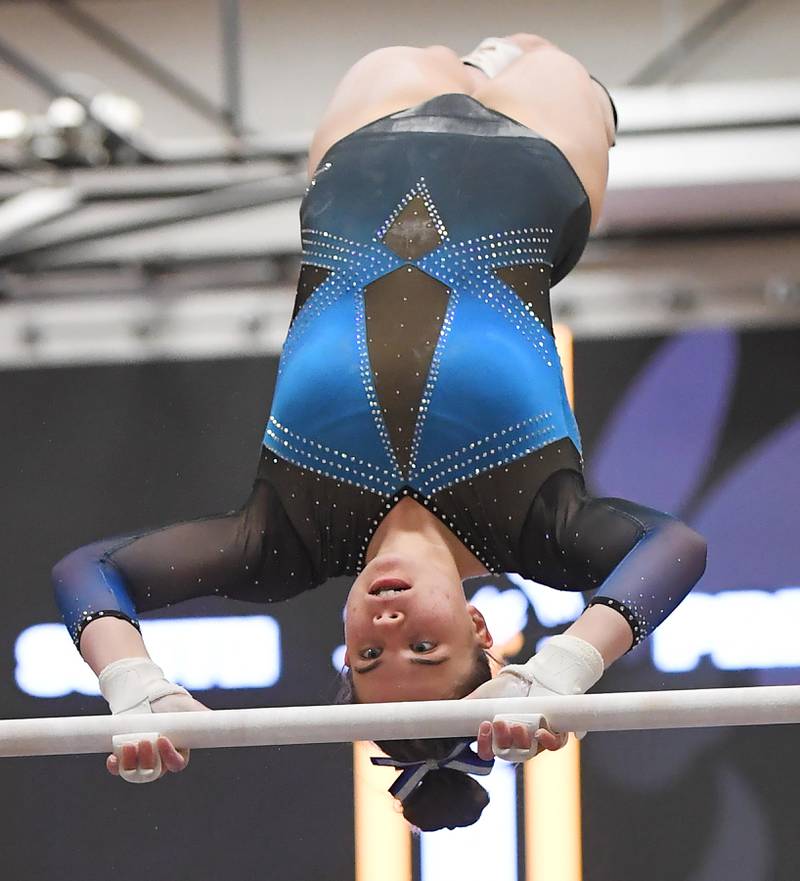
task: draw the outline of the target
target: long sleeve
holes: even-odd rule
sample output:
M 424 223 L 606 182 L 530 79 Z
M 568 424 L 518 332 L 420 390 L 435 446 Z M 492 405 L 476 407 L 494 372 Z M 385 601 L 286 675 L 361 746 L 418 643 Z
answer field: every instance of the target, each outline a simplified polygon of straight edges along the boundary
M 590 497 L 586 492 L 582 476 L 575 471 L 559 471 L 546 481 L 533 503 L 523 533 L 524 539 L 520 554 L 525 561 L 525 575 L 558 589 L 596 591 L 589 603 L 607 605 L 623 615 L 631 626 L 634 646 L 651 633 L 679 604 L 703 574 L 706 561 L 706 544 L 703 538 L 675 517 L 622 499 Z
M 310 560 L 274 492 L 267 483 L 257 480 L 248 501 L 239 511 L 181 523 L 148 532 L 93 543 L 69 553 L 53 567 L 52 578 L 56 601 L 75 645 L 79 648 L 82 630 L 97 617 L 114 616 L 139 627 L 138 614 L 197 597 L 215 595 L 256 602 L 280 601 L 315 586 Z

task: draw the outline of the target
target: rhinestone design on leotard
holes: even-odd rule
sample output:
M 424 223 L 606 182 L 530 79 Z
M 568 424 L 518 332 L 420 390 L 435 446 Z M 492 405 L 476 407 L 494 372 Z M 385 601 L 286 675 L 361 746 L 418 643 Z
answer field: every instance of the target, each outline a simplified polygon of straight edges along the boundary
M 545 298 L 550 271 L 548 253 L 553 229 L 545 226 L 526 226 L 453 241 L 427 182 L 422 176 L 403 196 L 369 240 L 358 242 L 323 229 L 303 229 L 304 265 L 316 267 L 308 276 L 315 282 L 293 320 L 282 355 L 272 413 L 263 439 L 266 447 L 294 466 L 377 494 L 382 500 L 363 537 L 361 567 L 368 542 L 383 518 L 402 497 L 413 497 L 441 519 L 489 569 L 496 572 L 499 561 L 483 539 L 470 538 L 436 498 L 453 487 L 533 454 L 561 438 L 571 438 L 579 448 L 579 435 L 564 393 L 559 360 L 545 310 L 534 306 L 537 296 Z M 454 371 L 460 376 L 463 339 L 472 326 L 506 346 L 513 340 L 503 371 L 511 364 L 533 377 L 519 392 L 506 392 L 507 401 L 495 402 L 494 386 L 488 386 L 470 403 L 474 383 L 450 392 Z M 474 428 L 453 425 L 451 414 L 466 408 L 483 411 Z M 320 369 L 315 382 L 307 372 L 296 378 L 291 367 L 298 357 Z M 522 402 L 528 385 L 550 390 L 549 396 L 537 393 L 533 412 Z M 318 390 L 335 375 L 337 391 L 324 400 Z M 338 431 L 338 421 L 348 412 L 347 431 Z M 313 360 L 317 350 L 326 350 L 325 364 Z M 332 331 L 338 321 L 351 329 Z M 486 369 L 475 380 L 485 383 Z

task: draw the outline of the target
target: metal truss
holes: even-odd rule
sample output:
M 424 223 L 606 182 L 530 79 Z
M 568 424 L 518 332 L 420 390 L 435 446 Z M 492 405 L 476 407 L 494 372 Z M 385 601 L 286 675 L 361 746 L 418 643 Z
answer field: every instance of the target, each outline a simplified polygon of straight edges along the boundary
M 47 5 L 55 14 L 125 62 L 198 114 L 231 135 L 238 137 L 244 133 L 241 117 L 240 54 L 239 13 L 237 0 L 223 0 L 220 5 L 223 36 L 222 49 L 224 62 L 226 102 L 225 107 L 219 107 L 184 78 L 178 76 L 139 46 L 70 0 L 49 0 Z
M 754 6 L 754 0 L 721 0 L 723 1 L 692 27 L 660 51 L 646 64 L 627 81 L 629 86 L 645 86 L 663 82 L 667 77 L 705 46 L 733 20 L 748 8 Z
M 48 2 L 52 12 L 123 60 L 222 131 L 217 141 L 171 143 L 137 132 L 124 143 L 136 164 L 105 168 L 57 168 L 46 163 L 0 175 L 0 358 L 6 366 L 97 359 L 201 356 L 238 352 L 278 351 L 287 325 L 300 251 L 297 209 L 306 186 L 305 167 L 310 133 L 289 138 L 248 130 L 242 117 L 238 0 L 219 0 L 224 102 L 216 104 L 137 45 L 69 0 Z M 742 325 L 800 323 L 800 266 L 794 256 L 800 251 L 800 84 L 764 82 L 614 89 L 621 112 L 620 140 L 611 155 L 611 177 L 602 223 L 579 268 L 555 291 L 554 310 L 579 336 L 654 332 L 720 321 Z M 726 0 L 636 75 L 637 84 L 663 79 L 750 4 L 749 0 Z M 0 38 L 0 58 L 54 98 L 70 86 Z M 92 102 L 85 96 L 74 96 L 89 114 Z

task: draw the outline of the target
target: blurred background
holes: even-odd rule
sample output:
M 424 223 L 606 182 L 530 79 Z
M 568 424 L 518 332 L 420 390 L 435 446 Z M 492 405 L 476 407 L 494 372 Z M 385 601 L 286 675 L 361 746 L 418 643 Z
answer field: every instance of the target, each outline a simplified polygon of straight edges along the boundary
M 616 691 L 795 683 L 800 679 L 800 549 L 800 65 L 796 47 L 800 10 L 795 0 L 643 0 L 465 3 L 214 0 L 43 2 L 0 2 L 0 573 L 0 704 L 4 718 L 104 713 L 107 708 L 59 620 L 49 587 L 49 567 L 67 551 L 95 538 L 237 507 L 250 487 L 291 309 L 300 255 L 297 214 L 310 135 L 338 79 L 359 56 L 382 45 L 444 43 L 464 53 L 484 36 L 522 31 L 539 32 L 579 58 L 613 92 L 621 119 L 604 218 L 581 263 L 553 293 L 592 489 L 677 513 L 709 538 L 709 567 L 700 585 L 650 640 L 616 664 L 596 690 Z M 4 759 L 0 765 L 0 860 L 9 881 L 261 878 L 444 881 L 495 877 L 507 881 L 674 881 L 795 881 L 799 877 L 796 729 L 778 727 L 590 735 L 562 769 L 554 755 L 491 775 L 492 805 L 470 831 L 411 835 L 393 811 L 379 770 L 364 772 L 359 751 L 343 745 L 195 752 L 190 770 L 151 787 L 129 787 L 105 774 L 102 757 Z M 207 599 L 148 616 L 144 639 L 166 672 L 212 708 L 328 703 L 335 696 L 345 580 L 273 608 Z M 512 574 L 466 583 L 501 644 L 521 658 L 580 614 L 585 597 L 549 590 Z

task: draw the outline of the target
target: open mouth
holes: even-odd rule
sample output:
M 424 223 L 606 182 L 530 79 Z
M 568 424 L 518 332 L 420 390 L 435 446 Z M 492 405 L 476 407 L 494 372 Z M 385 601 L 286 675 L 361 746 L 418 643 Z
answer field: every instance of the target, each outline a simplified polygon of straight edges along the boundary
M 369 594 L 373 596 L 384 597 L 393 596 L 410 589 L 411 585 L 401 579 L 393 578 L 382 578 L 375 581 L 370 587 Z

